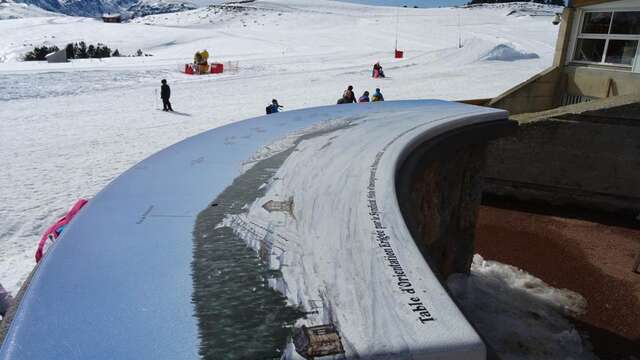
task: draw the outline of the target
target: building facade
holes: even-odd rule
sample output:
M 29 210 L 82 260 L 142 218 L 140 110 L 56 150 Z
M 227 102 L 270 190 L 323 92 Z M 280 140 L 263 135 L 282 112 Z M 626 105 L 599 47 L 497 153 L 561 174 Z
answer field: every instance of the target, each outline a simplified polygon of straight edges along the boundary
M 562 106 L 621 95 L 640 93 L 640 0 L 572 0 L 561 14 L 558 39 L 552 67 L 511 89 L 491 101 L 488 105 L 509 110 L 513 114 L 543 111 Z

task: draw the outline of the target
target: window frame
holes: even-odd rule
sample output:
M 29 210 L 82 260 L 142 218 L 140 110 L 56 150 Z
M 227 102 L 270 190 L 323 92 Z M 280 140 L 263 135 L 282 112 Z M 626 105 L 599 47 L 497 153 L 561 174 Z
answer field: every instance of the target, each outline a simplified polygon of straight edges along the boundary
M 640 8 L 625 8 L 615 9 L 597 9 L 581 10 L 574 30 L 574 36 L 572 36 L 571 50 L 569 62 L 575 64 L 603 66 L 623 70 L 630 70 L 636 72 L 640 72 L 640 34 L 611 34 L 612 24 L 616 12 L 639 12 Z M 609 44 L 610 40 L 626 40 L 637 41 L 636 53 L 633 61 L 631 65 L 612 63 L 606 62 L 607 52 L 609 48 Z M 596 62 L 581 60 L 575 60 L 578 42 L 579 39 L 590 39 L 605 40 L 605 44 L 601 61 Z M 611 13 L 611 18 L 609 24 L 608 33 L 604 34 L 598 34 L 582 33 L 587 12 L 588 13 L 597 13 L 604 12 Z

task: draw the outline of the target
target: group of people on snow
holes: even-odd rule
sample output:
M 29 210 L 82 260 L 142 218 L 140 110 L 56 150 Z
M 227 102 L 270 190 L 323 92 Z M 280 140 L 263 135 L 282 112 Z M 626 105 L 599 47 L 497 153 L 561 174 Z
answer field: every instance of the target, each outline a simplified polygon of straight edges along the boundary
M 381 88 L 376 88 L 374 93 L 370 96 L 369 90 L 364 92 L 357 100 L 355 95 L 353 86 L 349 85 L 343 93 L 342 97 L 337 101 L 337 104 L 362 103 L 375 102 L 384 101 L 384 97 L 380 89 Z M 266 114 L 278 113 L 280 108 L 284 107 L 278 103 L 277 99 L 273 99 L 271 103 L 266 108 Z
M 374 94 L 370 97 L 369 91 L 364 91 L 364 93 L 356 100 L 355 94 L 352 85 L 349 85 L 343 93 L 342 97 L 337 102 L 338 104 L 361 103 L 384 101 L 384 98 L 379 88 L 376 88 Z
M 362 103 L 384 101 L 384 97 L 381 92 L 380 88 L 376 88 L 374 94 L 370 97 L 369 91 L 365 91 L 357 100 L 352 85 L 349 85 L 343 93 L 342 97 L 337 101 L 337 104 Z M 163 111 L 172 112 L 174 111 L 171 106 L 170 99 L 171 91 L 166 79 L 161 79 L 161 97 L 163 104 Z M 272 102 L 266 108 L 266 114 L 278 113 L 283 106 L 279 104 L 277 99 L 272 99 Z

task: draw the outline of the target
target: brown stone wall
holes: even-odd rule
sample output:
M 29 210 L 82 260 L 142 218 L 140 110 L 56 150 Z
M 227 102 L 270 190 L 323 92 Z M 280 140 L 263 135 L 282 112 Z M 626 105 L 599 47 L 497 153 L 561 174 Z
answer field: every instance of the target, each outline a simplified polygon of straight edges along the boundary
M 490 140 L 512 133 L 516 127 L 515 123 L 506 119 L 486 124 L 474 125 L 444 134 L 415 148 L 402 163 L 396 174 L 396 190 L 400 207 L 406 224 L 416 244 L 434 272 L 443 280 L 453 273 L 468 273 L 474 252 L 474 240 L 477 216 L 482 197 L 483 179 L 482 175 L 485 162 L 487 145 Z
M 414 177 L 410 193 L 411 207 L 417 219 L 414 238 L 432 266 L 445 278 L 452 273 L 468 273 L 474 251 L 474 239 L 475 227 L 482 190 L 480 174 L 484 163 L 486 145 L 471 145 L 461 147 L 439 160 L 430 163 Z
M 515 136 L 496 140 L 489 145 L 486 170 L 484 174 L 486 185 L 485 191 L 489 194 L 527 200 L 541 201 L 553 205 L 567 205 L 611 212 L 640 213 L 640 122 L 629 118 L 618 121 L 607 117 L 606 112 L 600 112 L 598 116 L 570 115 L 571 120 L 549 119 L 521 123 Z M 630 105 L 629 110 L 634 112 L 635 107 Z

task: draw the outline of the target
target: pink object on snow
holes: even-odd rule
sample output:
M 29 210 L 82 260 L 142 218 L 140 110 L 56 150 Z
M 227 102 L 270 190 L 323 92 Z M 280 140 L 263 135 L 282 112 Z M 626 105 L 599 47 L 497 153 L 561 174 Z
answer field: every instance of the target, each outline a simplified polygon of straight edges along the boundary
M 35 258 L 37 263 L 41 260 L 47 249 L 59 236 L 63 229 L 75 216 L 79 211 L 88 201 L 84 199 L 79 199 L 70 210 L 53 225 L 46 230 L 42 236 L 39 242 L 38 247 L 35 254 Z

